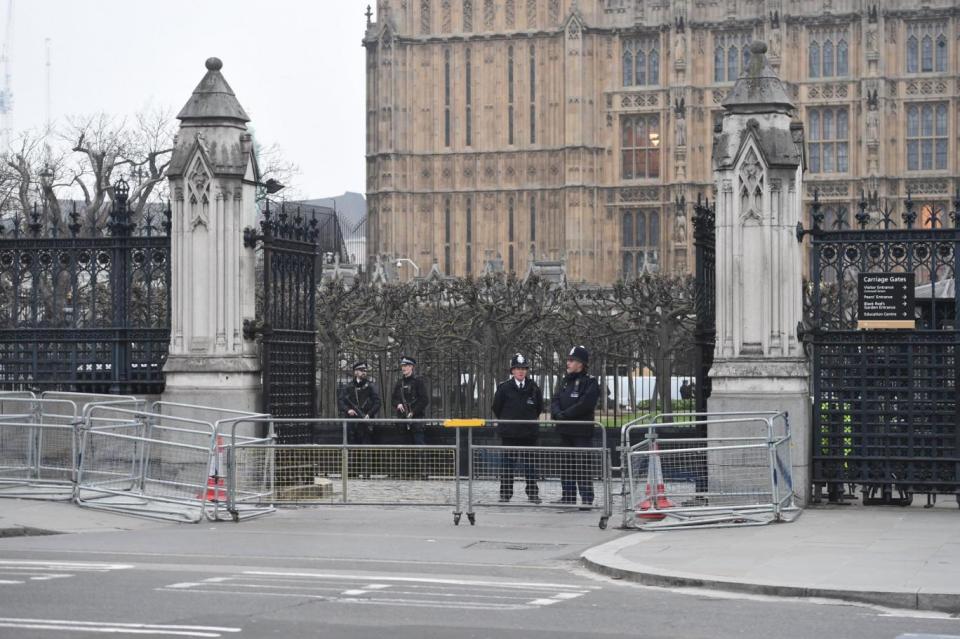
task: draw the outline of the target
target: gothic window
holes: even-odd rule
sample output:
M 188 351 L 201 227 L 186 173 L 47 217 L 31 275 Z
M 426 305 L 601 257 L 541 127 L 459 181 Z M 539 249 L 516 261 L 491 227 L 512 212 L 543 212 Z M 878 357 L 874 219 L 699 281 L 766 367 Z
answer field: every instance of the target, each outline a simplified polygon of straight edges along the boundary
M 628 279 L 639 276 L 646 272 L 655 272 L 658 268 L 660 225 L 659 210 L 643 210 L 627 209 L 622 212 L 621 225 L 621 278 Z
M 530 93 L 529 118 L 530 144 L 536 144 L 536 108 L 535 104 L 536 94 L 536 52 L 535 45 L 531 44 L 529 48 L 529 73 Z
M 849 141 L 849 115 L 847 107 L 823 107 L 807 109 L 808 131 L 808 167 L 811 173 L 846 173 L 849 169 L 848 145 Z
M 465 235 L 466 239 L 465 255 L 466 259 L 466 273 L 468 276 L 472 274 L 472 223 L 473 219 L 472 210 L 472 200 L 467 197 L 466 204 Z
M 935 70 L 938 72 L 945 72 L 947 65 L 947 41 L 945 36 L 941 34 L 937 39 L 935 53 L 936 58 L 935 65 Z
M 943 25 L 939 23 L 916 22 L 907 24 L 906 55 L 906 65 L 908 73 L 916 73 L 947 72 L 948 43 Z
M 507 103 L 508 107 L 508 145 L 514 145 L 514 46 L 508 46 L 507 69 L 507 82 L 508 98 Z
M 919 40 L 914 36 L 910 36 L 907 41 L 907 73 L 917 73 L 919 69 L 919 65 L 918 61 L 919 55 Z
M 449 48 L 444 48 L 444 142 L 446 147 L 451 146 L 451 88 L 450 84 L 451 80 L 451 52 Z
M 514 254 L 515 224 L 515 202 L 513 197 L 508 198 L 508 268 L 509 272 L 515 271 Z
M 660 176 L 660 126 L 659 115 L 650 114 L 623 116 L 621 120 L 621 177 L 626 180 L 650 178 L 656 178 Z
M 820 50 L 819 43 L 812 41 L 809 47 L 808 54 L 808 76 L 811 78 L 819 77 L 820 73 Z
M 444 203 L 444 272 L 450 275 L 452 266 L 451 259 L 452 224 L 451 201 L 449 197 L 446 197 Z
M 421 34 L 427 35 L 431 33 L 432 27 L 431 5 L 430 0 L 421 0 Z
M 848 47 L 846 41 L 841 39 L 837 46 L 836 53 L 837 57 L 836 68 L 836 73 L 838 77 L 843 77 L 847 76 L 849 72 L 848 57 Z
M 841 230 L 850 228 L 849 219 L 849 212 L 847 206 L 843 205 L 829 205 L 822 208 L 822 212 L 825 216 L 821 227 L 825 230 Z
M 472 63 L 471 50 L 468 46 L 465 51 L 465 143 L 468 147 L 472 145 Z
M 537 226 L 537 220 L 536 199 L 535 195 L 531 195 L 529 203 L 529 237 L 531 252 L 535 251 L 535 246 L 537 238 L 536 232 Z
M 923 170 L 947 170 L 948 129 L 947 107 L 945 103 L 910 104 L 907 109 L 907 168 L 912 171 Z
M 472 32 L 473 28 L 473 0 L 463 0 L 463 32 Z
M 750 36 L 749 32 L 714 33 L 714 82 L 735 82 L 742 71 L 748 65 L 750 54 L 749 50 Z
M 847 29 L 843 28 L 825 28 L 811 31 L 808 49 L 808 78 L 818 78 L 845 77 L 849 75 L 849 54 Z
M 653 86 L 659 84 L 659 40 L 657 36 L 638 38 L 623 40 L 623 86 Z

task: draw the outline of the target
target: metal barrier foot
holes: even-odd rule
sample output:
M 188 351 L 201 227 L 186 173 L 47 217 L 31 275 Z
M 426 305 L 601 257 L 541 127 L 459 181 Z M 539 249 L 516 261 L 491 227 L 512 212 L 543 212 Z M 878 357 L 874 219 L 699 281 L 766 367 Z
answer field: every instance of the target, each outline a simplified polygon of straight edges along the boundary
M 476 522 L 475 513 L 467 513 L 468 520 L 471 526 L 475 525 Z
M 608 522 L 609 517 L 605 516 L 602 516 L 599 521 L 599 527 L 601 530 L 605 530 L 607 528 Z

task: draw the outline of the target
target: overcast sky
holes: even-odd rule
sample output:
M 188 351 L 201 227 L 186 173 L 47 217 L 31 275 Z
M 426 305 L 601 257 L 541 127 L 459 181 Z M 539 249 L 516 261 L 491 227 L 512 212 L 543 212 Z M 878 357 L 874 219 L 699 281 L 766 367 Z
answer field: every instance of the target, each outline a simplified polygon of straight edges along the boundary
M 307 197 L 333 196 L 346 191 L 365 192 L 364 143 L 365 72 L 363 38 L 367 0 L 15 0 L 11 54 L 14 101 L 13 130 L 42 126 L 45 118 L 45 39 L 51 39 L 51 110 L 54 121 L 68 115 L 104 112 L 126 116 L 151 107 L 166 106 L 178 113 L 205 72 L 204 61 L 212 55 L 224 60 L 223 73 L 251 119 L 258 140 L 265 145 L 276 142 L 300 169 L 298 189 Z M 0 0 L 0 20 L 5 21 L 7 0 Z

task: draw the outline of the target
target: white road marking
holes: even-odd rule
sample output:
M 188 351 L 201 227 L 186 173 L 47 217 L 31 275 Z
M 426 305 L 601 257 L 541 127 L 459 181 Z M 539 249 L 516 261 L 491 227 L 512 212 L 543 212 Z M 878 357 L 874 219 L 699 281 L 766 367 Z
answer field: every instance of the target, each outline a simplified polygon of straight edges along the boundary
M 151 624 L 141 623 L 128 623 L 64 620 L 21 618 L 0 618 L 0 627 L 7 628 L 70 631 L 93 633 L 128 634 L 157 635 L 201 637 L 221 637 L 223 633 L 236 633 L 241 632 L 241 628 L 204 626 Z
M 69 562 L 49 561 L 27 560 L 10 560 L 0 559 L 0 568 L 5 569 L 40 569 L 64 571 L 105 571 L 130 569 L 134 567 L 133 565 L 90 562 Z
M 539 582 L 484 581 L 480 580 L 459 580 L 443 578 L 378 576 L 322 573 L 283 572 L 275 571 L 243 571 L 245 575 L 292 577 L 301 577 L 321 579 L 360 580 L 370 580 L 400 582 L 425 583 L 449 585 L 492 587 L 551 590 L 556 589 L 581 590 L 585 588 L 594 589 L 599 589 L 599 586 L 587 586 Z
M 172 592 L 211 593 L 315 599 L 348 604 L 384 605 L 486 610 L 521 610 L 553 605 L 588 594 L 600 587 L 543 582 L 494 581 L 432 577 L 411 577 L 403 576 L 249 570 L 230 576 L 211 577 L 198 582 L 176 583 L 156 590 Z
M 105 572 L 133 568 L 133 565 L 92 562 L 71 562 L 0 559 L 0 577 L 14 577 L 14 579 L 0 579 L 0 585 L 22 585 L 28 582 L 70 578 L 81 572 Z

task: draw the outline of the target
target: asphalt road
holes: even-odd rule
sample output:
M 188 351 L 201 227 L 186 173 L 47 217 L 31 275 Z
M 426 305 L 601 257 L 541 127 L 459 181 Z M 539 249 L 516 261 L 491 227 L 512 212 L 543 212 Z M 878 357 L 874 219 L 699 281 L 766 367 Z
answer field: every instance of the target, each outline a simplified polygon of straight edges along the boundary
M 960 637 L 960 619 L 944 615 L 885 610 L 866 606 L 647 588 L 597 576 L 580 568 L 576 557 L 586 548 L 621 533 L 598 530 L 594 513 L 513 512 L 485 511 L 478 513 L 477 526 L 453 526 L 448 511 L 362 508 L 329 508 L 288 512 L 238 525 L 162 526 L 147 530 L 0 539 L 0 638 L 36 638 L 100 636 L 267 637 L 384 637 L 410 639 L 441 637 L 662 637 L 895 638 L 903 635 Z

